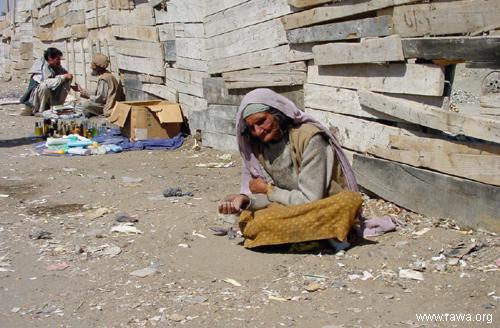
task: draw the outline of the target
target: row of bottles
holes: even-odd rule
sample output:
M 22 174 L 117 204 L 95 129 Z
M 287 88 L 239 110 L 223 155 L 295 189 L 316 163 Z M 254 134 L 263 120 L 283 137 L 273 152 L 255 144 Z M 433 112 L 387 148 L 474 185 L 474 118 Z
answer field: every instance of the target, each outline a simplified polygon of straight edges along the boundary
M 54 138 L 66 136 L 72 134 L 76 134 L 91 139 L 106 133 L 108 128 L 107 123 L 102 123 L 100 127 L 98 124 L 87 121 L 83 121 L 79 122 L 75 121 L 44 119 L 43 121 L 35 123 L 34 132 L 35 137 L 41 137 L 45 138 L 52 137 Z

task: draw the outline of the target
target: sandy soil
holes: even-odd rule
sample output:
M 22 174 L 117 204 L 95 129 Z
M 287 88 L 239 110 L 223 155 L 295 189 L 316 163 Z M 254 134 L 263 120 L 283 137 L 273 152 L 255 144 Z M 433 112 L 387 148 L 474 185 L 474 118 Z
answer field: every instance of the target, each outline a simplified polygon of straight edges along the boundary
M 35 118 L 18 116 L 20 105 L 0 106 L 0 309 L 0 327 L 270 327 L 491 327 L 499 325 L 499 276 L 496 261 L 499 256 L 500 239 L 491 233 L 470 231 L 455 226 L 452 221 L 421 217 L 380 200 L 366 198 L 365 215 L 392 214 L 407 224 L 395 232 L 375 238 L 341 253 L 319 251 L 296 255 L 282 250 L 260 252 L 247 250 L 239 244 L 242 240 L 212 235 L 209 227 L 223 225 L 216 212 L 217 201 L 226 194 L 238 191 L 239 159 L 233 155 L 235 166 L 226 168 L 197 168 L 196 164 L 221 161 L 219 152 L 205 148 L 198 151 L 192 149 L 193 140 L 189 138 L 181 149 L 173 151 L 140 151 L 89 157 L 59 157 L 39 156 L 33 150 L 32 132 Z M 139 220 L 134 226 L 143 233 L 127 235 L 110 231 L 119 212 L 124 212 Z M 453 314 L 470 314 L 472 322 L 451 321 L 443 322 L 419 321 L 415 315 L 420 313 Z M 167 186 L 193 192 L 193 197 L 164 198 L 161 193 Z M 423 281 L 400 277 L 400 269 L 419 269 Z M 152 263 L 157 272 L 142 278 L 129 273 L 148 267 Z M 29 235 L 41 230 L 51 232 L 51 239 L 32 239 Z M 12 96 L 13 84 L 1 83 L 1 97 Z M 124 182 L 123 177 L 140 178 L 140 182 Z M 467 255 L 463 249 L 476 245 Z M 463 242 L 464 248 L 452 250 Z

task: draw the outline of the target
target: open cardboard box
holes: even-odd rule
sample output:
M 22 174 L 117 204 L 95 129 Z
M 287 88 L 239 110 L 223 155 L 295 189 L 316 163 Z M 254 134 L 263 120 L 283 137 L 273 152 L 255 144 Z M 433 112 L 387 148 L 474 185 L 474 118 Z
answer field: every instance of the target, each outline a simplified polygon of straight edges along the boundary
M 177 135 L 180 131 L 183 118 L 179 104 L 161 100 L 156 100 L 144 101 L 134 101 L 116 102 L 112 112 L 108 120 L 120 127 L 123 134 L 133 140 L 155 139 L 166 138 L 171 138 Z

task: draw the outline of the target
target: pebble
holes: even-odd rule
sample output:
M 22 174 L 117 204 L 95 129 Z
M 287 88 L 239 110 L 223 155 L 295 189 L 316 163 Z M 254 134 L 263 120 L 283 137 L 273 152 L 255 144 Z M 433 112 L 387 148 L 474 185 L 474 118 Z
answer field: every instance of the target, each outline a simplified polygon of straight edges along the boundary
M 316 282 L 313 282 L 311 283 L 306 286 L 305 285 L 305 290 L 309 292 L 314 292 L 320 289 L 321 287 L 321 285 L 320 284 Z

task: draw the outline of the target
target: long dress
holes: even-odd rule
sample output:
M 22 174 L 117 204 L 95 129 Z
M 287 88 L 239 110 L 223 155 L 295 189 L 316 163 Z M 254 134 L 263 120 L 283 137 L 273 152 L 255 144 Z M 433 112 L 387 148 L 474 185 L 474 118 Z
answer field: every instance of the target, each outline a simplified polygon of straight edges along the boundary
M 304 124 L 289 131 L 289 135 L 274 143 L 261 144 L 253 150 L 267 174 L 268 181 L 272 181 L 272 186 L 266 195 L 262 194 L 252 194 L 250 207 L 240 214 L 240 228 L 245 238 L 244 247 L 251 248 L 261 246 L 283 244 L 326 239 L 336 239 L 343 241 L 353 226 L 362 203 L 362 197 L 357 193 L 345 190 L 345 180 L 332 148 L 319 129 L 309 124 Z

